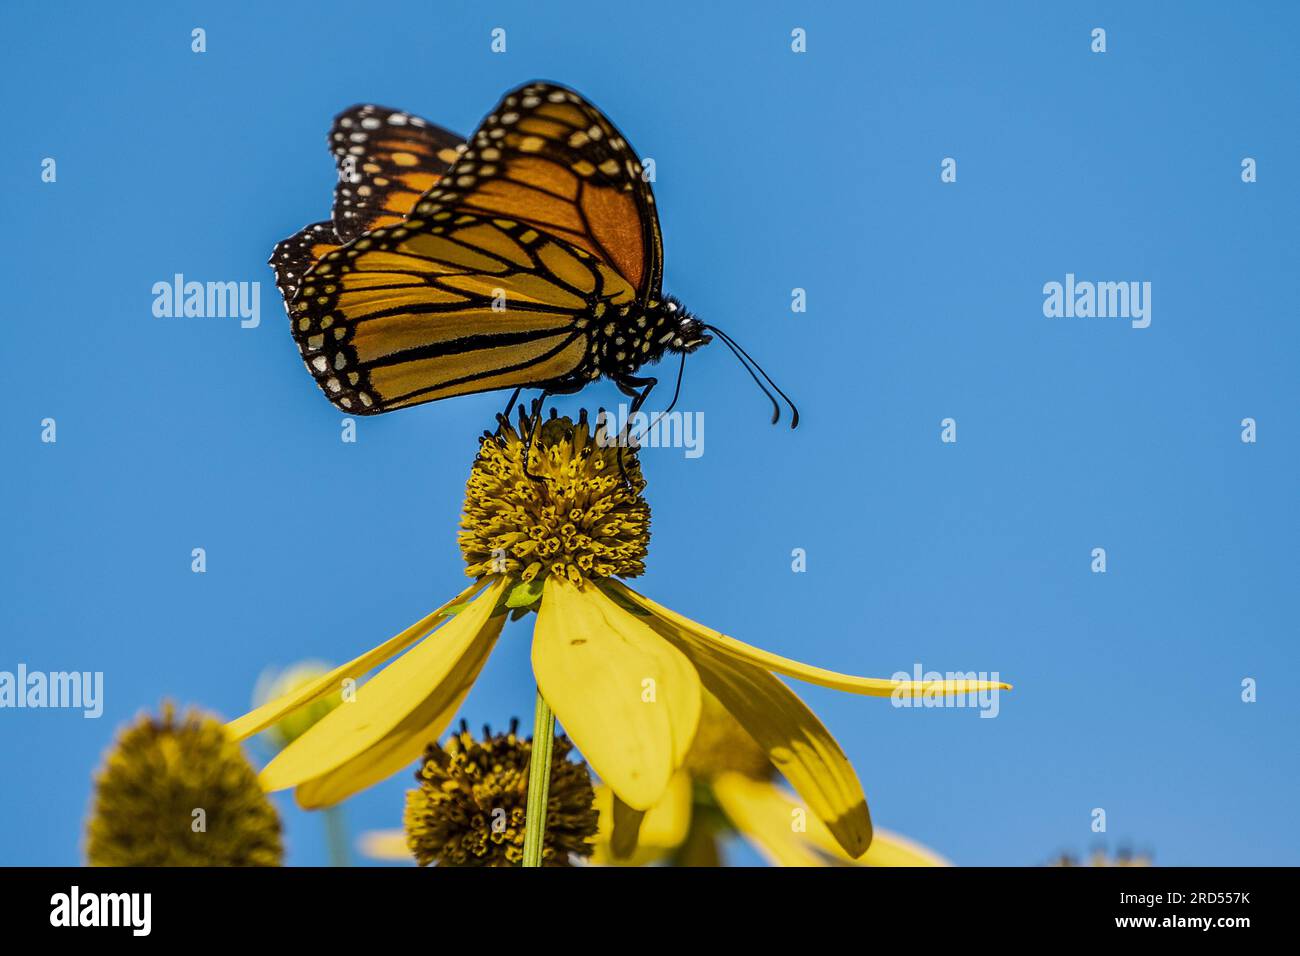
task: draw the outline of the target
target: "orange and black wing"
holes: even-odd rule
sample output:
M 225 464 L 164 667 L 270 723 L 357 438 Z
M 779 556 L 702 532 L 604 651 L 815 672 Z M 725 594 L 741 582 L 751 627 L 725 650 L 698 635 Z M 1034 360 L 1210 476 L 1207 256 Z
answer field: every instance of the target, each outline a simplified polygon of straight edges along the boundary
M 297 292 L 302 277 L 327 252 L 373 228 L 398 222 L 408 214 L 419 197 L 437 182 L 457 156 L 463 138 L 410 113 L 371 104 L 353 106 L 335 116 L 328 139 L 338 173 L 331 221 L 312 223 L 276 246 L 268 263 L 275 269 L 277 285 L 288 308 Z
M 329 144 L 336 161 L 339 178 L 334 190 L 333 225 L 339 241 L 344 243 L 372 229 L 393 224 L 405 217 L 420 196 L 432 188 L 456 159 L 464 138 L 412 114 L 373 104 L 356 105 L 336 115 L 329 134 Z
M 595 377 L 589 324 L 634 303 L 636 293 L 617 270 L 590 253 L 518 220 L 441 212 L 428 220 L 415 214 L 394 226 L 380 227 L 327 254 L 307 275 L 290 311 L 293 334 L 308 367 L 327 397 L 341 410 L 355 414 L 373 414 L 456 395 L 523 386 L 536 386 Z
M 303 277 L 324 255 L 340 246 L 331 221 L 325 221 L 308 225 L 289 238 L 276 244 L 269 262 L 275 272 L 277 285 L 283 297 L 287 310 L 297 293 Z
M 595 323 L 611 323 L 660 297 L 662 246 L 651 190 L 635 152 L 609 120 L 574 91 L 534 82 L 507 94 L 404 220 L 398 218 L 355 237 L 311 268 L 290 308 L 294 336 L 309 368 L 328 397 L 342 410 L 367 415 L 451 396 L 512 387 L 569 384 L 597 377 L 592 330 Z
M 577 93 L 556 84 L 533 82 L 508 93 L 474 133 L 450 170 L 417 204 L 418 216 L 427 217 L 448 210 L 490 217 L 501 216 L 528 223 L 595 256 L 620 272 L 643 304 L 659 298 L 662 279 L 662 241 L 653 195 L 636 152 L 606 116 Z

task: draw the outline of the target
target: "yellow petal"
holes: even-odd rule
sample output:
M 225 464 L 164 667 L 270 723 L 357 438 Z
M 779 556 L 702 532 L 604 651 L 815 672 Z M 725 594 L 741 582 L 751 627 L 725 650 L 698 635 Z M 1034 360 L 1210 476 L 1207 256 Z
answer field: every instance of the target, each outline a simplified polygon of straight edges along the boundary
M 970 693 L 982 690 L 1011 690 L 1011 685 L 1002 682 L 957 680 L 925 681 L 901 681 L 853 676 L 827 670 L 764 651 L 708 628 L 655 603 L 612 578 L 603 583 L 612 593 L 674 625 L 711 643 L 720 651 L 736 659 L 816 685 L 863 695 L 881 697 L 918 697 L 925 694 L 950 696 Z
M 949 866 L 949 862 L 921 844 L 886 830 L 876 829 L 869 850 L 856 860 L 846 854 L 829 831 L 816 816 L 796 815 L 795 811 L 801 809 L 799 803 L 777 785 L 764 781 L 756 781 L 737 774 L 730 774 L 720 781 L 714 780 L 714 794 L 734 824 L 755 843 L 766 858 L 775 865 L 792 866 L 832 866 L 912 867 Z
M 591 862 L 602 865 L 643 866 L 661 859 L 676 850 L 685 840 L 690 827 L 692 811 L 692 783 L 689 774 L 681 770 L 674 776 L 659 802 L 644 813 L 635 850 L 625 858 L 614 857 L 610 846 L 613 824 L 612 807 L 615 797 L 610 789 L 602 784 L 595 788 L 595 807 L 600 815 L 595 850 Z
M 810 821 L 807 812 L 795 813 L 800 809 L 782 798 L 775 786 L 768 782 L 756 780 L 734 772 L 716 775 L 711 782 L 715 799 L 736 829 L 748 839 L 773 866 L 800 867 L 825 866 L 827 862 L 805 838 L 804 829 Z
M 853 768 L 836 741 L 812 711 L 784 683 L 763 668 L 727 654 L 711 642 L 654 615 L 646 619 L 668 639 L 676 643 L 696 667 L 705 686 L 768 754 L 771 760 L 850 855 L 856 857 L 866 850 L 871 841 L 871 822 L 865 796 Z
M 565 579 L 550 574 L 546 582 L 534 632 L 532 655 L 534 672 L 540 692 L 595 773 L 631 808 L 645 811 L 659 800 L 677 767 L 681 764 L 695 734 L 701 704 L 699 677 L 685 656 L 639 618 L 622 609 L 592 584 L 580 589 Z
M 263 770 L 259 780 L 267 791 L 295 786 L 330 773 L 369 751 L 391 736 L 402 737 L 404 730 L 428 727 L 468 690 L 495 643 L 506 615 L 493 613 L 506 584 L 499 578 L 445 625 L 388 666 L 360 688 L 354 700 L 343 703 L 286 748 Z
M 414 857 L 407 845 L 406 831 L 399 829 L 388 830 L 370 831 L 362 834 L 358 841 L 358 846 L 363 856 L 378 860 L 414 862 Z
M 275 723 L 287 714 L 338 691 L 344 679 L 357 679 L 423 637 L 441 621 L 449 608 L 463 602 L 479 591 L 486 583 L 488 579 L 475 582 L 453 599 L 381 645 L 292 692 L 270 701 L 227 724 L 227 730 L 234 740 L 242 740 Z
M 871 846 L 863 856 L 856 861 L 856 865 L 883 867 L 942 867 L 951 866 L 950 862 L 928 848 L 901 835 L 884 830 L 877 829 Z
M 676 848 L 685 838 L 691 822 L 692 812 L 693 786 L 691 776 L 686 771 L 679 771 L 673 777 L 662 798 L 647 812 L 640 829 L 640 842 L 654 847 Z
M 332 771 L 302 783 L 295 791 L 296 802 L 305 809 L 318 809 L 334 805 L 398 772 L 419 758 L 429 743 L 435 741 L 444 733 L 463 703 L 486 658 L 485 654 L 476 670 L 465 682 L 464 689 L 432 723 L 421 725 L 422 715 L 418 713 L 400 725 L 378 743 Z

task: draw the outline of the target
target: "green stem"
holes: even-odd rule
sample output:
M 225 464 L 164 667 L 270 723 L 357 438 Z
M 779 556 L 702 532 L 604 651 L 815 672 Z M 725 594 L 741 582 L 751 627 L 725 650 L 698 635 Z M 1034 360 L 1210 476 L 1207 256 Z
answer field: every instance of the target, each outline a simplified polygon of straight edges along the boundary
M 328 851 L 329 865 L 333 867 L 345 867 L 350 866 L 347 830 L 341 805 L 334 805 L 323 810 L 323 817 L 326 830 L 326 839 Z
M 526 804 L 524 851 L 522 866 L 527 867 L 541 867 L 554 743 L 554 716 L 539 689 L 537 695 Z

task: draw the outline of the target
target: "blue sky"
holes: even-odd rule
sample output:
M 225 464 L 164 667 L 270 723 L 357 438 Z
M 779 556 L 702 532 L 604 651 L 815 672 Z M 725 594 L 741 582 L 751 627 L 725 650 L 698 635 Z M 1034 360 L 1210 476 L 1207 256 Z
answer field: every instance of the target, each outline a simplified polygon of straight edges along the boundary
M 1294 115 L 1300 16 L 1287 4 L 872 4 L 618 5 L 605 3 L 364 6 L 318 3 L 82 6 L 73 19 L 46 4 L 6 3 L 0 22 L 8 135 L 0 166 L 6 190 L 0 669 L 104 671 L 105 714 L 0 709 L 0 863 L 77 863 L 92 771 L 121 723 L 166 696 L 237 716 L 263 668 L 311 656 L 342 662 L 391 635 L 464 586 L 454 532 L 475 441 L 505 397 L 475 396 L 360 421 L 357 444 L 340 442 L 340 418 L 303 371 L 265 261 L 274 242 L 327 213 L 334 172 L 323 139 L 333 113 L 354 102 L 379 101 L 467 133 L 507 88 L 540 76 L 583 90 L 656 165 L 668 291 L 743 342 L 802 407 L 800 429 L 769 428 L 762 398 L 719 346 L 691 357 L 680 407 L 706 414 L 705 455 L 646 451 L 655 539 L 641 589 L 660 602 L 752 643 L 834 669 L 881 676 L 912 669 L 997 671 L 1016 686 L 991 720 L 970 709 L 896 711 L 886 702 L 800 687 L 859 769 L 877 824 L 919 838 L 960 864 L 1026 865 L 1100 845 L 1150 850 L 1160 864 L 1299 864 L 1295 584 L 1297 573 L 1297 182 L 1286 166 L 1300 150 Z M 153 317 L 151 287 L 179 272 L 192 279 L 261 282 L 261 324 Z M 464 709 L 472 725 L 529 717 L 533 705 L 526 630 L 509 629 Z M 1043 316 L 1043 283 L 1079 279 L 1152 283 L 1152 322 Z M 406 774 L 348 804 L 354 830 L 397 825 Z M 283 797 L 291 863 L 323 862 L 322 825 Z M 560 408 L 616 404 L 614 387 L 601 383 Z M 490 53 L 489 31 L 507 29 L 507 53 Z M 190 52 L 191 28 L 207 29 L 207 53 Z M 190 573 L 192 548 L 206 548 L 208 572 Z M 807 53 L 790 51 L 792 28 L 807 29 Z M 1107 52 L 1090 52 L 1092 28 L 1107 29 Z M 939 181 L 944 157 L 957 159 L 957 182 Z M 807 290 L 807 313 L 790 312 L 793 288 Z M 1242 158 L 1257 160 L 1258 182 L 1242 183 Z M 957 420 L 957 443 L 939 441 L 945 417 Z M 1241 702 L 1242 679 L 1257 680 L 1258 702 Z M 1257 420 L 1258 442 L 1240 441 L 1244 417 Z M 1106 574 L 1089 570 L 1095 547 L 1107 549 Z M 791 572 L 791 549 L 806 549 L 807 572 Z M 41 182 L 43 158 L 57 159 L 57 182 Z M 39 440 L 47 417 L 57 420 L 57 444 Z M 1096 807 L 1107 812 L 1106 835 L 1089 829 Z

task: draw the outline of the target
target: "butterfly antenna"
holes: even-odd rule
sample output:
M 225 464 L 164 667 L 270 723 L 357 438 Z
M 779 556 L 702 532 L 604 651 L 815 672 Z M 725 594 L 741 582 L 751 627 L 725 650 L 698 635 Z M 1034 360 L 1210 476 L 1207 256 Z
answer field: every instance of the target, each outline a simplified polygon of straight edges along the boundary
M 798 409 L 786 393 L 780 389 L 764 369 L 737 343 L 726 333 L 714 326 L 704 326 L 719 336 L 746 369 L 759 387 L 774 405 L 773 424 L 779 422 L 780 406 L 769 390 L 763 383 L 763 379 L 778 394 L 783 398 L 790 407 L 792 414 L 791 428 L 797 428 L 800 418 Z
M 737 342 L 724 332 L 714 327 L 709 327 L 715 332 L 741 357 L 749 362 L 777 394 L 781 396 L 790 407 L 792 415 L 791 428 L 797 428 L 800 418 L 798 409 L 790 398 L 774 381 L 771 377 Z
M 780 407 L 778 402 L 751 367 L 741 355 L 734 344 L 724 336 L 720 336 L 721 340 L 732 352 L 763 393 L 773 403 L 773 413 L 771 421 L 774 425 L 780 420 Z

